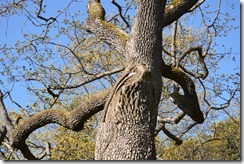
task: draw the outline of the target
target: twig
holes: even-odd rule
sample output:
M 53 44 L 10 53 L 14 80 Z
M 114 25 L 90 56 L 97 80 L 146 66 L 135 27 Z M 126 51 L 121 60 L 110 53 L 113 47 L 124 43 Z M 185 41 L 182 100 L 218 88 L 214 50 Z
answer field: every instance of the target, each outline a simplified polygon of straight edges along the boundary
M 125 29 L 128 28 L 129 28 L 130 31 L 131 29 L 129 24 L 122 14 L 122 7 L 116 2 L 114 1 L 116 0 L 111 0 L 112 4 L 113 4 L 118 8 L 119 14 L 119 15 L 126 25 Z
M 11 154 L 13 154 L 14 159 L 17 160 L 21 160 L 19 158 L 12 148 L 8 143 L 4 142 L 2 144 L 8 148 Z

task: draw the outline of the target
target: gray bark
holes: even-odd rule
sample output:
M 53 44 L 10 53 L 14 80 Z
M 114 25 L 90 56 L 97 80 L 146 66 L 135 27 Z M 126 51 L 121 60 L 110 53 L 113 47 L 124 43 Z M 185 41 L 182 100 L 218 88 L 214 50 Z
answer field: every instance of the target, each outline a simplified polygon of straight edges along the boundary
M 154 142 L 154 137 L 157 119 L 158 109 L 161 94 L 162 82 L 162 75 L 179 83 L 184 89 L 185 94 L 195 101 L 184 103 L 193 107 L 193 110 L 187 113 L 191 117 L 199 123 L 203 123 L 203 116 L 200 110 L 195 91 L 195 87 L 187 77 L 171 70 L 159 71 L 166 67 L 162 59 L 162 28 L 177 19 L 190 9 L 198 1 L 186 0 L 179 1 L 172 7 L 165 8 L 166 0 L 152 0 L 149 2 L 145 0 L 137 1 L 137 13 L 134 25 L 133 25 L 131 34 L 127 36 L 113 26 L 110 32 L 108 23 L 103 20 L 94 18 L 94 15 L 98 15 L 103 12 L 98 12 L 92 16 L 89 16 L 86 23 L 89 31 L 94 33 L 103 40 L 108 43 L 113 45 L 119 52 L 124 53 L 127 58 L 127 66 L 121 77 L 114 86 L 106 103 L 104 110 L 104 115 L 98 128 L 97 133 L 95 153 L 95 159 L 100 160 L 141 160 L 156 159 L 155 147 Z M 181 82 L 180 79 L 189 80 Z M 98 3 L 95 4 L 101 8 Z M 163 12 L 166 12 L 165 17 Z M 174 76 L 170 75 L 171 72 Z
M 130 38 L 127 42 L 125 51 L 128 63 L 127 67 L 122 76 L 115 85 L 110 95 L 110 99 L 105 106 L 104 118 L 100 124 L 97 133 L 95 153 L 95 159 L 100 160 L 137 160 L 156 159 L 154 140 L 154 134 L 156 125 L 158 106 L 161 93 L 162 80 L 160 71 L 162 62 L 161 56 L 162 34 L 162 18 L 165 2 L 162 0 L 153 0 L 149 3 L 143 0 L 138 3 L 137 15 Z

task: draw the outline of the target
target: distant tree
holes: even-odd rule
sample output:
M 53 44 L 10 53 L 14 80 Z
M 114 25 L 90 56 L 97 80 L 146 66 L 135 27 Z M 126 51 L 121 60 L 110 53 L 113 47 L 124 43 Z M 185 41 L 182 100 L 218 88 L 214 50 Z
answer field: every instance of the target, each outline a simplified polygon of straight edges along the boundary
M 228 120 L 214 124 L 209 128 L 213 129 L 212 133 L 208 135 L 204 134 L 199 134 L 201 135 L 189 139 L 179 146 L 172 145 L 163 147 L 161 151 L 162 152 L 161 158 L 168 160 L 241 160 L 240 143 L 240 118 L 234 122 L 230 118 Z

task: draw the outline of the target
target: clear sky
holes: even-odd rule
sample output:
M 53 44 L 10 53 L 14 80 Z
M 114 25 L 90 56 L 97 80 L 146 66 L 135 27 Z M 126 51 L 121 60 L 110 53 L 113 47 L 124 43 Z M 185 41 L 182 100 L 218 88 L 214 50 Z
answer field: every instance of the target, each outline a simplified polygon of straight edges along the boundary
M 6 18 L 0 17 L 0 25 L 1 29 L 0 34 L 0 39 L 1 37 L 0 44 L 1 46 L 5 44 L 9 45 L 14 45 L 17 40 L 23 38 L 22 33 L 39 33 L 38 29 L 29 22 L 23 14 L 22 15 L 16 16 L 4 17 Z M 224 45 L 228 48 L 232 48 L 236 58 L 237 63 L 240 63 L 240 29 L 236 29 L 238 30 L 233 30 L 229 32 L 227 37 L 223 38 L 216 38 L 219 43 Z M 31 98 L 27 93 L 25 87 L 21 84 L 16 86 L 12 93 L 13 98 L 19 103 L 23 106 L 27 106 L 31 99 Z M 55 15 L 56 11 L 65 8 L 70 1 L 71 0 L 63 0 L 61 4 L 59 0 L 53 0 L 49 1 L 45 0 L 45 4 L 47 4 L 47 8 L 46 12 L 44 16 L 50 16 Z M 230 7 L 223 6 L 227 3 L 223 3 L 222 10 L 224 12 L 229 12 L 230 16 L 232 16 L 236 20 L 231 22 L 234 26 L 240 27 L 240 1 L 234 0 L 235 1 L 229 0 L 229 3 L 234 3 L 234 10 L 230 10 Z M 85 7 L 87 1 L 82 1 L 82 3 L 73 3 L 70 8 L 70 12 L 81 10 L 82 13 L 85 13 L 80 19 L 82 22 L 86 17 Z M 221 68 L 220 72 L 232 73 L 233 63 L 227 62 L 223 62 L 220 64 Z M 102 2 L 105 7 L 107 15 L 108 13 L 117 9 L 112 5 L 110 1 L 103 0 Z M 7 98 L 4 103 L 8 107 L 16 107 Z M 211 3 L 211 7 L 216 8 L 216 4 L 214 4 L 212 0 L 207 0 L 206 3 Z M 3 88 L 0 84 L 0 87 L 4 92 L 12 86 L 7 86 L 7 88 Z M 216 50 L 222 52 L 225 50 L 220 46 Z M 62 42 L 66 42 L 63 38 Z M 0 54 L 0 57 L 2 57 L 2 54 Z M 1 79 L 5 79 L 2 76 Z M 227 0 L 223 0 L 226 2 Z M 0 68 L 1 70 L 1 65 Z

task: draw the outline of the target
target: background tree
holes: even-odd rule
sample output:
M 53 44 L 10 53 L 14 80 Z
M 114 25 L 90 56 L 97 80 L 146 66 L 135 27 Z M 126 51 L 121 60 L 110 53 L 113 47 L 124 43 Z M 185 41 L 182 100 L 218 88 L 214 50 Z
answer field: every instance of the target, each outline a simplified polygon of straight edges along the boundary
M 237 28 L 230 25 L 233 18 L 227 13 L 221 12 L 221 2 L 233 7 L 228 1 L 220 1 L 214 10 L 206 1 L 179 0 L 167 1 L 156 0 L 149 3 L 145 1 L 128 1 L 119 3 L 112 1 L 108 4 L 116 8 L 115 13 L 107 14 L 98 0 L 90 0 L 86 8 L 88 13 L 85 23 L 79 21 L 86 3 L 75 1 L 70 1 L 50 16 L 48 2 L 42 1 L 27 2 L 22 0 L 17 2 L 1 2 L 1 18 L 9 18 L 17 15 L 27 17 L 21 32 L 14 33 L 22 37 L 13 44 L 1 44 L 1 52 L 4 56 L 0 60 L 2 69 L 1 73 L 4 78 L 1 81 L 3 91 L 1 95 L 1 132 L 0 140 L 2 144 L 1 151 L 2 159 L 65 159 L 56 155 L 67 145 L 77 145 L 75 138 L 84 138 L 80 141 L 81 147 L 87 142 L 92 144 L 93 134 L 89 134 L 87 141 L 82 129 L 86 129 L 90 126 L 97 129 L 95 159 L 156 159 L 156 154 L 154 144 L 154 135 L 166 145 L 165 137 L 173 139 L 178 146 L 184 141 L 200 132 L 198 123 L 204 122 L 203 130 L 210 130 L 207 125 L 212 125 L 214 121 L 223 120 L 226 115 L 233 121 L 240 111 L 228 108 L 231 104 L 239 101 L 239 67 L 237 63 L 236 73 L 218 73 L 218 65 L 222 61 L 228 59 L 236 64 L 236 56 L 223 45 L 225 53 L 216 52 L 218 45 L 217 39 L 226 36 L 230 30 Z M 28 93 L 36 98 L 25 107 L 14 98 L 15 90 L 20 84 L 26 87 Z M 70 149 L 71 153 L 66 159 L 92 159 L 92 155 L 84 149 L 78 152 Z M 4 99 L 12 102 L 18 109 L 10 113 L 11 109 L 3 104 Z M 196 26 L 188 25 L 194 16 L 198 18 L 200 28 L 195 30 Z M 72 133 L 50 123 L 55 123 L 79 133 Z M 93 115 L 95 121 L 88 126 L 83 124 Z M 60 140 L 56 140 L 59 135 L 70 142 L 65 144 Z M 57 127 L 56 131 L 51 135 L 47 132 Z M 75 8 L 80 3 L 81 11 Z M 104 114 L 97 113 L 105 108 Z M 189 130 L 199 129 L 192 134 Z M 25 31 L 31 27 L 34 32 Z M 10 29 L 6 29 L 6 36 Z M 137 15 L 133 12 L 136 8 Z

